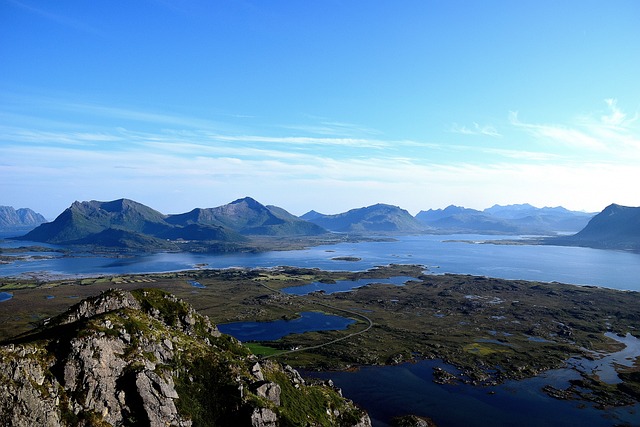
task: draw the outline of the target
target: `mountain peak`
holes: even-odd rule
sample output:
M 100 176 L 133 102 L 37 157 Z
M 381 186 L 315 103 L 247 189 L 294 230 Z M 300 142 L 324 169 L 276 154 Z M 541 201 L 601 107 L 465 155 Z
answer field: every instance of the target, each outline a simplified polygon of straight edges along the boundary
M 245 204 L 251 208 L 255 208 L 266 207 L 260 203 L 252 197 L 247 196 L 233 201 L 228 204 L 232 205 L 241 204 Z
M 100 205 L 101 209 L 111 212 L 122 211 L 122 210 L 143 207 L 147 207 L 132 200 L 124 198 L 120 199 L 115 200 L 108 202 L 95 202 Z
M 368 232 L 399 233 L 415 232 L 424 231 L 424 227 L 412 216 L 405 210 L 398 207 L 381 203 L 361 208 L 353 209 L 343 213 L 332 215 L 321 215 L 323 214 L 311 215 L 305 214 L 304 218 L 313 223 L 333 231 L 342 232 L 349 232 L 364 233 Z
M 601 213 L 605 214 L 609 214 L 609 215 L 624 211 L 624 210 L 628 209 L 632 209 L 632 208 L 614 203 L 613 203 L 605 207 Z
M 625 250 L 640 251 L 640 207 L 631 207 L 619 205 L 614 203 L 608 206 L 590 220 L 584 229 L 572 236 L 564 237 L 549 241 L 553 244 L 566 244 L 608 249 L 620 249 Z
M 61 244 L 69 244 L 79 241 L 84 241 L 92 236 L 113 228 L 136 233 L 145 233 L 152 234 L 170 227 L 165 221 L 165 215 L 142 204 L 126 199 L 119 199 L 107 202 L 94 201 L 82 202 L 76 201 L 52 222 L 43 224 L 26 235 L 21 239 Z
M 10 206 L 0 206 L 0 228 L 11 228 L 30 227 L 34 227 L 46 222 L 46 219 L 40 214 L 28 208 L 19 208 L 17 210 Z

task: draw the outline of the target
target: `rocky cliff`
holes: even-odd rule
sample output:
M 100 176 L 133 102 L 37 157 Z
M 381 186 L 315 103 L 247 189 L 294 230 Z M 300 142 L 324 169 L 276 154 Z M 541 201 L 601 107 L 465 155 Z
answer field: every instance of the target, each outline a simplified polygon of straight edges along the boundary
M 156 290 L 139 290 L 131 292 L 110 290 L 97 297 L 83 301 L 35 330 L 4 343 L 0 348 L 0 424 L 16 426 L 139 426 L 292 426 L 303 425 L 370 426 L 369 416 L 340 395 L 339 391 L 324 383 L 308 384 L 293 368 L 270 361 L 260 361 L 235 339 L 222 334 L 204 317 L 196 313 L 189 305 L 169 294 Z

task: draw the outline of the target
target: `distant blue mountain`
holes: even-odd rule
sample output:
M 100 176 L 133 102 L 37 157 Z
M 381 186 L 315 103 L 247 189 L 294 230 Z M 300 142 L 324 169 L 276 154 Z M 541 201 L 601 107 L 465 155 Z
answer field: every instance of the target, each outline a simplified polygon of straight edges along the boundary
M 562 207 L 548 208 L 537 208 L 529 204 L 520 204 L 503 206 L 496 205 L 482 211 L 451 205 L 444 209 L 421 211 L 415 217 L 426 226 L 443 233 L 514 234 L 523 234 L 544 235 L 560 233 L 575 232 L 583 228 L 594 214 L 570 211 Z
M 325 215 L 318 212 L 314 210 L 311 210 L 300 217 L 300 218 L 305 220 L 310 221 L 317 218 L 325 216 Z
M 426 223 L 432 222 L 458 215 L 468 215 L 481 214 L 481 211 L 476 210 L 453 205 L 450 205 L 444 209 L 430 209 L 426 211 L 421 211 L 416 215 L 416 219 L 420 220 L 421 222 Z
M 0 228 L 20 228 L 35 227 L 47 221 L 42 215 L 28 208 L 21 208 L 17 210 L 10 206 L 0 206 Z

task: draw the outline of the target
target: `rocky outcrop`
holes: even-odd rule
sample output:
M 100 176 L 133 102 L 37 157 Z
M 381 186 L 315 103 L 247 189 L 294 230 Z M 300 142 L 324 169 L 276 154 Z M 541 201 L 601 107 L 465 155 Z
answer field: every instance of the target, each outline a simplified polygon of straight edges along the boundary
M 157 290 L 122 291 L 111 290 L 95 298 L 83 301 L 29 334 L 17 337 L 0 347 L 0 424 L 16 426 L 49 426 L 84 425 L 120 426 L 133 425 L 170 426 L 224 425 L 266 427 L 307 424 L 351 426 L 370 426 L 369 417 L 330 387 L 321 384 L 307 385 L 296 370 L 271 361 L 260 361 L 236 340 L 219 332 L 215 326 L 185 303 L 173 296 Z
M 436 427 L 436 425 L 430 418 L 415 416 L 417 415 L 406 415 L 408 416 L 397 417 L 392 420 L 392 427 Z

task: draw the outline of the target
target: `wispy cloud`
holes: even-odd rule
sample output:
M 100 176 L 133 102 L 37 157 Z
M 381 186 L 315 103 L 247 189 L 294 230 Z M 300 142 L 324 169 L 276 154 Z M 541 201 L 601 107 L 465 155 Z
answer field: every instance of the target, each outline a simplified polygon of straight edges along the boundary
M 87 132 L 65 131 L 46 131 L 13 127 L 9 127 L 0 125 L 0 138 L 5 141 L 38 143 L 41 144 L 65 144 L 83 146 L 92 143 L 115 141 L 123 141 L 122 136 L 101 132 L 97 133 Z
M 515 150 L 492 148 L 486 148 L 482 150 L 487 153 L 508 158 L 527 161 L 552 161 L 559 160 L 563 158 L 562 156 L 556 154 L 545 152 L 538 152 L 522 150 Z
M 114 151 L 89 151 L 73 145 L 45 146 L 35 151 L 28 144 L 3 147 L 0 176 L 10 178 L 13 184 L 6 189 L 5 197 L 36 187 L 43 193 L 59 195 L 52 215 L 61 212 L 72 200 L 101 199 L 106 200 L 124 196 L 136 199 L 164 212 L 181 212 L 196 206 L 207 207 L 215 206 L 245 195 L 251 195 L 266 203 L 276 204 L 299 213 L 312 209 L 333 213 L 382 201 L 399 205 L 414 212 L 431 207 L 462 203 L 481 207 L 500 202 L 527 202 L 541 204 L 560 204 L 571 207 L 596 210 L 613 201 L 624 203 L 633 192 L 631 183 L 640 182 L 640 169 L 632 165 L 597 163 L 568 163 L 495 161 L 481 164 L 465 161 L 450 163 L 430 162 L 405 156 L 387 157 L 383 151 L 376 156 L 341 158 L 312 154 L 291 153 L 283 157 L 284 151 L 271 150 L 244 152 L 242 148 L 216 147 L 188 143 L 163 145 L 159 142 L 129 145 L 126 149 Z M 174 150 L 189 151 L 189 156 L 182 155 Z M 535 153 L 524 153 L 524 157 L 535 157 Z M 420 197 L 428 187 L 428 197 Z M 50 202 L 44 209 L 53 209 Z M 514 153 L 500 153 L 507 157 Z
M 509 118 L 512 125 L 518 128 L 525 130 L 537 138 L 547 142 L 561 144 L 576 148 L 594 150 L 606 150 L 606 145 L 602 141 L 581 129 L 555 124 L 533 124 L 520 121 L 517 112 L 510 112 Z
M 481 135 L 495 137 L 499 137 L 503 136 L 496 130 L 496 128 L 490 125 L 481 125 L 475 122 L 474 122 L 472 127 L 470 128 L 464 125 L 460 125 L 455 122 L 450 128 L 450 132 L 455 133 L 466 135 Z
M 524 130 L 542 142 L 560 145 L 587 151 L 591 151 L 625 160 L 640 159 L 640 128 L 638 124 L 638 112 L 631 117 L 619 108 L 615 99 L 606 99 L 607 113 L 599 116 L 587 115 L 576 118 L 571 124 L 543 124 L 527 123 L 520 120 L 517 112 L 510 112 L 509 118 L 510 122 L 515 128 Z
M 354 147 L 372 149 L 381 149 L 389 146 L 389 142 L 380 140 L 348 138 L 341 138 L 337 137 L 333 138 L 301 137 L 278 137 L 251 135 L 242 135 L 238 136 L 228 135 L 211 135 L 212 139 L 223 141 L 248 142 L 277 144 L 294 145 L 313 145 L 324 146 L 328 145 L 333 146 Z
M 286 129 L 320 135 L 331 135 L 335 136 L 356 135 L 379 135 L 383 132 L 372 128 L 350 123 L 334 121 L 329 121 L 325 119 L 310 117 L 317 124 L 308 124 L 304 125 L 298 124 L 281 125 L 280 127 Z
M 607 114 L 601 116 L 602 123 L 616 127 L 627 127 L 633 124 L 638 118 L 637 112 L 632 119 L 627 119 L 627 114 L 620 109 L 617 105 L 617 100 L 610 98 L 605 100 L 609 110 Z

